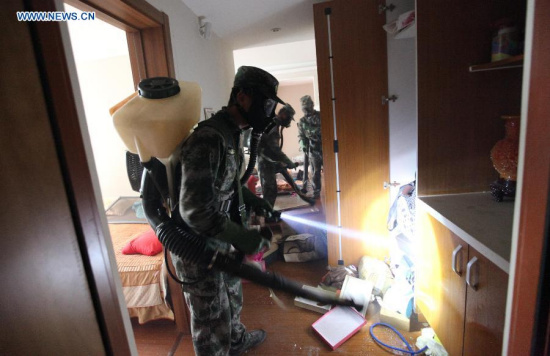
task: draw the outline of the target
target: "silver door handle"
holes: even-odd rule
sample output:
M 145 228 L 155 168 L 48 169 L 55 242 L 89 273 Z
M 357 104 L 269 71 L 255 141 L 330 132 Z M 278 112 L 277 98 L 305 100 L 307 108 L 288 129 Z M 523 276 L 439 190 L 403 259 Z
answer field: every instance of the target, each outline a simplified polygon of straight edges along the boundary
M 459 268 L 455 268 L 457 267 L 457 256 L 461 250 L 462 249 L 462 245 L 458 245 L 453 251 L 452 256 L 452 269 L 456 274 L 461 275 L 462 273 L 462 257 L 460 260 L 460 264 Z
M 477 280 L 472 282 L 471 277 L 471 271 L 474 265 L 478 260 L 477 257 L 473 257 L 468 263 L 467 265 L 466 282 L 472 289 L 477 290 L 478 286 L 478 278 L 477 278 L 475 279 Z

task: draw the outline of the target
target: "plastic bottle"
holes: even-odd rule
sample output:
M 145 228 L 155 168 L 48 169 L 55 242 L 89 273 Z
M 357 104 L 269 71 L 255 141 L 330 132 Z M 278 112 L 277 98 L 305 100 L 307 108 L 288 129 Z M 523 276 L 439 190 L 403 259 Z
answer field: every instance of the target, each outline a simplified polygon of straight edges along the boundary
M 517 27 L 512 24 L 509 20 L 505 19 L 499 21 L 495 24 L 497 28 L 492 43 L 492 52 L 491 61 L 493 62 L 505 59 L 515 55 L 519 54 L 519 39 Z

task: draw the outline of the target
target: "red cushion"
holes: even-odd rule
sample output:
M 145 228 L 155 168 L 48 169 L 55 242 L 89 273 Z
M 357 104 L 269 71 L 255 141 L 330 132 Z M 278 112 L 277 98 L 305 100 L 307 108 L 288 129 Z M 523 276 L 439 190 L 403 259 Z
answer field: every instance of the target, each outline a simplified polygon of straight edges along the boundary
M 163 247 L 152 229 L 141 234 L 126 244 L 126 246 L 122 249 L 122 253 L 127 255 L 134 254 L 140 254 L 145 255 L 152 256 L 156 255 L 162 251 Z
M 249 190 L 255 194 L 256 194 L 256 187 L 257 183 L 259 180 L 259 178 L 253 175 L 251 175 L 248 180 L 247 182 L 247 186 Z

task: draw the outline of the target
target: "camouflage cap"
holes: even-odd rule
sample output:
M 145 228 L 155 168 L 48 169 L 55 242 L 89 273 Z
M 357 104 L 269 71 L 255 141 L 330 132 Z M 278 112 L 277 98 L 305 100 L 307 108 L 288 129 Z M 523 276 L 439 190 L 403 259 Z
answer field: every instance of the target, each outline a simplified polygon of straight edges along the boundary
M 294 119 L 293 115 L 294 116 L 296 112 L 290 104 L 286 104 L 279 110 L 279 114 L 282 112 L 286 112 L 293 121 Z
M 285 103 L 277 96 L 277 92 L 279 83 L 275 77 L 269 73 L 259 68 L 250 66 L 241 66 L 237 71 L 234 81 L 234 87 L 243 88 L 252 88 L 257 89 L 268 98 L 272 99 L 284 105 Z
M 313 104 L 313 101 L 310 95 L 306 95 L 300 98 L 301 103 L 303 106 L 308 104 L 309 103 Z

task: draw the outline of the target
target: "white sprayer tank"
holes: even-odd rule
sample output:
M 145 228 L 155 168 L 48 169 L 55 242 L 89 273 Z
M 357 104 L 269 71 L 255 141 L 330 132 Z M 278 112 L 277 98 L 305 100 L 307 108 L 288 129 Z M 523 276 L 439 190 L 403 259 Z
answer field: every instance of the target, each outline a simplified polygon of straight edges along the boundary
M 139 155 L 141 162 L 147 162 L 154 156 L 162 161 L 169 158 L 183 140 L 189 135 L 191 130 L 200 121 L 201 99 L 201 88 L 196 82 L 177 81 L 169 78 L 152 78 L 151 81 L 157 79 L 156 86 L 162 90 L 162 86 L 170 85 L 177 87 L 175 83 L 179 84 L 180 92 L 168 97 L 158 98 L 151 98 L 150 92 L 144 94 L 140 82 L 140 96 L 136 92 L 112 108 L 111 112 L 115 128 L 129 151 Z M 171 80 L 171 83 L 159 82 L 161 80 Z

